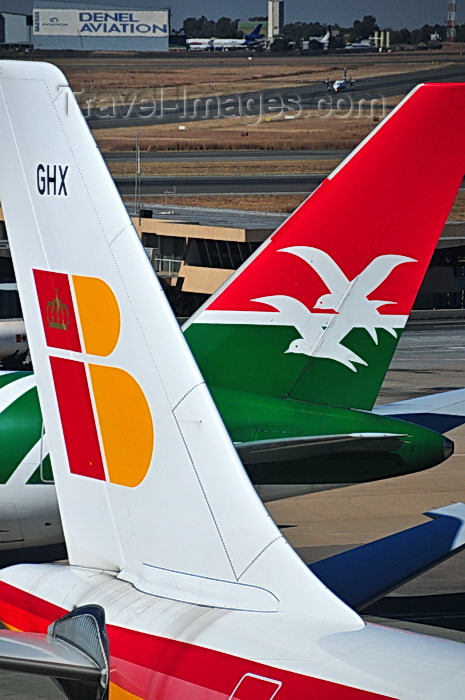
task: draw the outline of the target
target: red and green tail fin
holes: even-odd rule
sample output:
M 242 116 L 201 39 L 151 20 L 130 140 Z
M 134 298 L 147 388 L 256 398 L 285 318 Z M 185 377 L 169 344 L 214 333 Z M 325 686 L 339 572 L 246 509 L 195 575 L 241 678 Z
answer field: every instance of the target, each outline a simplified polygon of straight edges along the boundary
M 317 189 L 195 315 L 184 327 L 188 340 L 208 384 L 312 402 L 367 409 L 371 410 L 465 172 L 465 99 L 463 85 L 429 84 L 418 86 Z

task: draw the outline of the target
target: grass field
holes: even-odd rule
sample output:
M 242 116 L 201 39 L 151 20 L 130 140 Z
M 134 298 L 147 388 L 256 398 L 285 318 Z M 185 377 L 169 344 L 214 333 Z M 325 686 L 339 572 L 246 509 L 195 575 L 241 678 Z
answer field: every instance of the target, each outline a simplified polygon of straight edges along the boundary
M 190 98 L 270 90 L 287 91 L 296 86 L 320 84 L 324 91 L 324 80 L 336 80 L 346 67 L 349 77 L 361 82 L 366 78 L 415 71 L 460 62 L 464 45 L 457 45 L 444 51 L 346 55 L 308 56 L 263 53 L 233 52 L 226 55 L 197 52 L 189 54 L 170 53 L 165 56 L 96 54 L 78 56 L 46 57 L 64 71 L 82 106 L 89 100 L 130 104 L 133 99 L 138 103 L 145 98 L 159 98 L 163 88 L 165 100 L 178 100 L 184 93 Z M 244 118 L 238 118 L 185 123 L 185 130 L 180 131 L 177 125 L 143 126 L 143 118 L 139 127 L 142 148 L 150 150 L 246 149 L 251 148 L 282 149 L 307 148 L 352 148 L 375 126 L 369 114 L 356 117 L 337 115 L 328 118 L 317 117 L 313 114 L 294 114 L 295 120 L 285 120 L 283 116 L 255 124 Z M 102 150 L 135 150 L 135 127 L 121 128 L 95 131 L 97 142 Z M 387 99 L 387 109 L 393 108 L 400 97 Z
M 405 54 L 400 58 L 394 55 L 319 56 L 281 55 L 264 53 L 235 52 L 227 56 L 195 53 L 179 58 L 172 55 L 152 57 L 140 55 L 113 58 L 110 54 L 71 58 L 56 58 L 48 59 L 64 70 L 74 91 L 82 93 L 80 99 L 87 99 L 90 95 L 119 94 L 125 99 L 137 92 L 158 90 L 164 86 L 167 98 L 177 98 L 180 89 L 186 88 L 189 97 L 273 89 L 277 86 L 290 88 L 320 81 L 323 87 L 326 79 L 336 80 L 342 74 L 344 67 L 348 68 L 349 77 L 359 80 L 380 75 L 386 75 L 430 68 L 433 61 L 441 59 L 441 52 L 428 52 L 429 55 Z
M 96 129 L 93 134 L 102 152 L 135 151 L 136 130 L 138 131 L 140 147 L 143 151 L 231 150 L 257 149 L 272 150 L 317 149 L 347 149 L 355 147 L 378 123 L 378 117 L 372 117 L 369 113 L 359 116 L 341 117 L 333 116 L 326 118 L 304 113 L 300 115 L 289 113 L 294 119 L 275 118 L 257 123 L 247 123 L 238 118 L 205 120 L 183 124 L 184 129 L 180 131 L 177 124 L 157 124 L 137 127 L 122 127 L 111 129 Z M 401 98 L 390 98 L 387 109 L 393 108 Z
M 93 100 L 107 96 L 128 103 L 135 97 L 142 100 L 145 92 L 153 96 L 163 88 L 166 100 L 177 99 L 185 91 L 189 98 L 262 90 L 284 89 L 321 82 L 322 88 L 326 79 L 337 79 L 346 66 L 349 76 L 359 81 L 371 77 L 432 68 L 465 61 L 462 56 L 465 46 L 459 44 L 444 51 L 422 52 L 407 52 L 400 54 L 306 57 L 236 52 L 227 56 L 198 54 L 157 56 L 96 54 L 89 56 L 56 58 L 52 59 L 66 74 L 82 105 L 89 99 Z M 140 148 L 144 151 L 234 150 L 253 149 L 276 150 L 313 149 L 352 149 L 379 123 L 379 118 L 368 113 L 354 116 L 338 115 L 327 117 L 295 112 L 290 114 L 295 119 L 285 119 L 283 115 L 256 123 L 240 118 L 186 122 L 182 131 L 177 124 L 142 126 L 138 127 Z M 275 162 L 232 162 L 201 164 L 143 164 L 142 175 L 223 174 L 250 174 L 264 171 L 271 174 L 329 172 L 337 165 L 337 161 L 288 161 L 280 159 Z M 191 197 L 169 197 L 170 203 L 290 212 L 301 202 L 303 196 L 291 195 L 270 195 Z M 102 152 L 134 151 L 136 135 L 134 126 L 114 129 L 96 129 L 93 133 Z M 449 217 L 454 220 L 465 220 L 465 196 L 460 192 Z M 133 163 L 114 164 L 110 168 L 114 175 L 132 175 L 135 168 Z M 403 95 L 386 100 L 387 111 L 396 105 Z
M 257 211 L 264 211 L 282 213 L 292 213 L 308 195 L 291 194 L 275 195 L 252 194 L 245 196 L 228 196 L 224 195 L 198 196 L 170 195 L 150 196 L 147 201 L 160 204 L 192 206 L 211 207 Z M 448 221 L 465 221 L 465 191 L 459 191 L 449 216 Z M 132 198 L 128 197 L 128 202 L 133 202 Z
M 283 174 L 329 174 L 340 163 L 341 159 L 315 160 L 285 160 L 278 159 L 274 161 L 266 160 L 240 161 L 240 160 L 212 162 L 170 163 L 144 162 L 141 166 L 141 176 L 178 176 L 187 175 L 210 176 L 222 175 Z M 108 166 L 112 175 L 127 176 L 134 175 L 136 166 L 135 157 L 133 162 L 109 162 Z

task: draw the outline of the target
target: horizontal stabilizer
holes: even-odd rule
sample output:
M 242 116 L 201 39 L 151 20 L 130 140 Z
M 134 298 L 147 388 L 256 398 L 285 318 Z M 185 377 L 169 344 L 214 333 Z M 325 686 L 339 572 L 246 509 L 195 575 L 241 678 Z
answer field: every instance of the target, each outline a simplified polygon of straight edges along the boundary
M 393 452 L 399 450 L 407 434 L 371 433 L 348 434 L 313 436 L 307 436 L 295 438 L 281 438 L 240 443 L 236 444 L 236 448 L 244 465 L 268 462 L 279 462 L 283 460 L 303 459 L 319 456 L 324 454 L 356 451 L 373 452 Z
M 379 415 L 388 416 L 401 419 L 444 433 L 465 423 L 465 388 L 411 399 L 403 401 L 381 405 L 374 408 L 373 412 Z
M 23 633 L 6 631 L 1 631 L 0 636 L 0 668 L 6 670 L 17 671 L 62 678 L 91 682 L 99 680 L 101 673 L 96 664 L 91 661 L 87 655 L 70 645 L 42 634 Z
M 334 593 L 352 607 L 360 609 L 373 602 L 390 591 L 438 564 L 462 549 L 465 544 L 465 503 L 455 503 L 424 514 L 433 519 L 423 524 L 311 564 L 310 568 Z
M 97 606 L 84 606 L 75 610 L 56 621 L 50 626 L 47 634 L 24 633 L 7 631 L 0 632 L 0 669 L 48 676 L 57 680 L 70 699 L 91 698 L 97 700 L 104 697 L 108 686 L 108 647 L 103 610 Z

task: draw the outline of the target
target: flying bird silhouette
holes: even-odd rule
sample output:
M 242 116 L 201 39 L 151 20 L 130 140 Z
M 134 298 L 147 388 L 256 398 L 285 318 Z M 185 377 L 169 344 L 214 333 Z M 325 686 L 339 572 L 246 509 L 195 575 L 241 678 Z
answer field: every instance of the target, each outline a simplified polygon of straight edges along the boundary
M 378 343 L 378 329 L 384 329 L 397 338 L 396 328 L 404 324 L 404 316 L 380 314 L 378 310 L 381 306 L 397 303 L 389 300 L 368 300 L 368 295 L 378 288 L 397 266 L 404 263 L 417 261 L 406 256 L 390 254 L 378 256 L 351 281 L 342 271 L 330 256 L 320 249 L 304 246 L 293 246 L 277 251 L 290 253 L 299 257 L 312 267 L 330 291 L 320 296 L 314 305 L 314 309 L 327 310 L 328 314 L 314 313 L 304 304 L 291 296 L 283 295 L 273 295 L 252 299 L 252 301 L 263 303 L 273 307 L 279 312 L 278 324 L 294 326 L 301 338 L 291 342 L 285 353 L 298 353 L 310 356 L 331 359 L 343 364 L 353 371 L 357 371 L 356 364 L 367 366 L 366 361 L 347 347 L 341 343 L 352 329 L 358 327 L 365 329 L 376 344 Z
M 345 365 L 353 371 L 358 371 L 354 363 L 368 365 L 365 361 L 355 353 L 338 341 L 329 343 L 324 343 L 326 328 L 331 324 L 334 314 L 313 313 L 300 301 L 292 297 L 284 295 L 273 295 L 254 299 L 252 301 L 263 303 L 273 307 L 278 311 L 281 317 L 279 321 L 279 325 L 289 325 L 295 327 L 302 338 L 292 341 L 285 353 L 305 354 L 309 356 L 335 360 Z
M 348 319 L 357 320 L 354 325 L 363 327 L 369 334 L 373 341 L 377 344 L 378 340 L 377 330 L 382 328 L 397 338 L 397 333 L 393 324 L 398 323 L 398 319 L 379 313 L 378 309 L 383 305 L 397 303 L 389 300 L 370 300 L 366 298 L 384 282 L 398 265 L 409 262 L 418 262 L 415 259 L 401 255 L 389 254 L 378 256 L 363 270 L 351 280 L 344 274 L 340 268 L 326 252 L 316 248 L 304 246 L 294 246 L 279 250 L 298 256 L 314 269 L 330 291 L 319 298 L 314 305 L 315 309 L 333 310 L 338 314 L 344 315 Z

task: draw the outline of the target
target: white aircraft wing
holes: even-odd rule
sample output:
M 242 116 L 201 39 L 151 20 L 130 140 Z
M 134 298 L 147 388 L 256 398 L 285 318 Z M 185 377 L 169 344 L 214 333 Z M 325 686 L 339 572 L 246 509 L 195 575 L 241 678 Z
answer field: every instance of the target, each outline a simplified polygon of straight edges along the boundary
M 396 588 L 462 550 L 465 545 L 465 503 L 457 503 L 426 513 L 431 521 L 311 564 L 310 568 L 332 591 L 353 608 L 360 610 Z
M 465 389 L 458 389 L 398 402 L 381 405 L 374 408 L 373 412 L 381 415 L 399 418 L 444 433 L 465 423 Z

